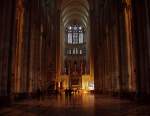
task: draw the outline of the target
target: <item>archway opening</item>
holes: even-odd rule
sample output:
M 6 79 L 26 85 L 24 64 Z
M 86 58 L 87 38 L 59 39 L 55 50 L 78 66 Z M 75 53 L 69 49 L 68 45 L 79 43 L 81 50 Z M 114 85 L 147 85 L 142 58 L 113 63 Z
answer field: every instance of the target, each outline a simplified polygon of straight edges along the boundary
M 87 0 L 63 0 L 61 6 L 60 28 L 60 71 L 61 69 L 60 75 L 57 83 L 61 83 L 60 89 L 64 90 L 65 89 L 69 88 L 73 89 L 77 89 L 85 92 L 86 91 L 94 90 L 94 76 L 92 72 L 93 67 L 90 55 L 91 55 L 90 34 L 89 14 L 89 5 Z

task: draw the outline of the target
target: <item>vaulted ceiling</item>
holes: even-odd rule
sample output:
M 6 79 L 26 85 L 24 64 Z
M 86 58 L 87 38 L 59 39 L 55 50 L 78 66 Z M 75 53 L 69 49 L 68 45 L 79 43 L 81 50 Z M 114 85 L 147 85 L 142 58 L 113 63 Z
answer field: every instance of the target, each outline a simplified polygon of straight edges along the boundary
M 66 28 L 67 25 L 74 24 L 80 24 L 85 27 L 89 26 L 88 25 L 89 17 L 89 4 L 87 0 L 62 0 L 61 9 L 61 14 L 62 22 Z

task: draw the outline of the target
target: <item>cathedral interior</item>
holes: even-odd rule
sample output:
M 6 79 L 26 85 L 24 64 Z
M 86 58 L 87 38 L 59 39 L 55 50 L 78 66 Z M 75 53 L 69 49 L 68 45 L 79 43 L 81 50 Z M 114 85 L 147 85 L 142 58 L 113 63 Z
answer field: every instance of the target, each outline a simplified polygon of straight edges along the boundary
M 150 30 L 150 0 L 1 0 L 0 3 L 0 83 L 0 115 L 9 116 L 19 116 L 23 114 L 26 116 L 40 116 L 49 116 L 50 114 L 53 116 L 74 116 L 77 114 L 81 116 L 150 116 Z

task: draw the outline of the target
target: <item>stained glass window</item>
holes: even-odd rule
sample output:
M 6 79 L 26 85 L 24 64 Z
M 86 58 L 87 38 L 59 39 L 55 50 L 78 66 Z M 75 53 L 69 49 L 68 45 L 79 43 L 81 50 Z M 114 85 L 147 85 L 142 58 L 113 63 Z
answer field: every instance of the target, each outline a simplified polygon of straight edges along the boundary
M 82 26 L 76 25 L 71 25 L 73 26 L 68 26 L 66 29 L 66 36 L 67 34 L 66 43 L 71 45 L 68 46 L 67 44 L 67 55 L 82 55 L 86 54 L 86 51 L 82 46 L 85 41 L 84 40 L 84 28 Z
M 72 33 L 68 33 L 68 44 L 72 44 Z
M 78 44 L 78 34 L 79 33 L 75 32 L 73 34 L 73 44 Z
M 80 54 L 82 54 L 82 50 L 80 50 Z
M 78 54 L 78 48 L 76 48 L 76 54 Z
M 76 49 L 74 47 L 73 52 L 73 54 L 76 54 Z
M 83 42 L 83 33 L 79 33 L 79 44 L 82 44 Z
M 70 44 L 82 44 L 84 42 L 84 38 L 83 29 L 81 26 L 73 25 L 75 26 L 71 26 L 67 27 L 67 30 L 66 28 L 68 36 L 67 39 L 67 43 Z

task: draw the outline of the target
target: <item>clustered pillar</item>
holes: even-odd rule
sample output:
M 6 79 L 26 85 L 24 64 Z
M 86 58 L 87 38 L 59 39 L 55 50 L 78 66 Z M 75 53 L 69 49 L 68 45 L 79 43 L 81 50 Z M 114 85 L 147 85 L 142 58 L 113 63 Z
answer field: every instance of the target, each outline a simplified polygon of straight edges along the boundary
M 0 37 L 0 100 L 4 101 L 4 99 L 6 100 L 14 98 L 23 98 L 27 96 L 34 96 L 38 88 L 42 90 L 46 92 L 48 87 L 50 83 L 56 79 L 57 65 L 56 52 L 58 45 L 55 44 L 59 42 L 59 18 L 58 1 L 52 0 L 51 1 L 47 0 L 46 1 L 40 0 L 14 0 L 16 1 L 8 0 L 2 0 L 0 6 L 0 13 L 2 14 L 0 17 L 0 30 L 1 28 Z
M 94 68 L 95 88 L 95 92 L 106 93 L 127 97 L 131 97 L 133 98 L 139 96 L 150 96 L 150 79 L 147 77 L 150 75 L 149 70 L 149 62 L 150 58 L 149 51 L 149 47 L 150 43 L 148 38 L 150 37 L 149 34 L 149 15 L 150 11 L 149 4 L 148 0 L 140 1 L 142 0 L 93 0 L 89 1 L 91 5 L 90 9 L 91 25 L 91 47 L 93 55 Z

